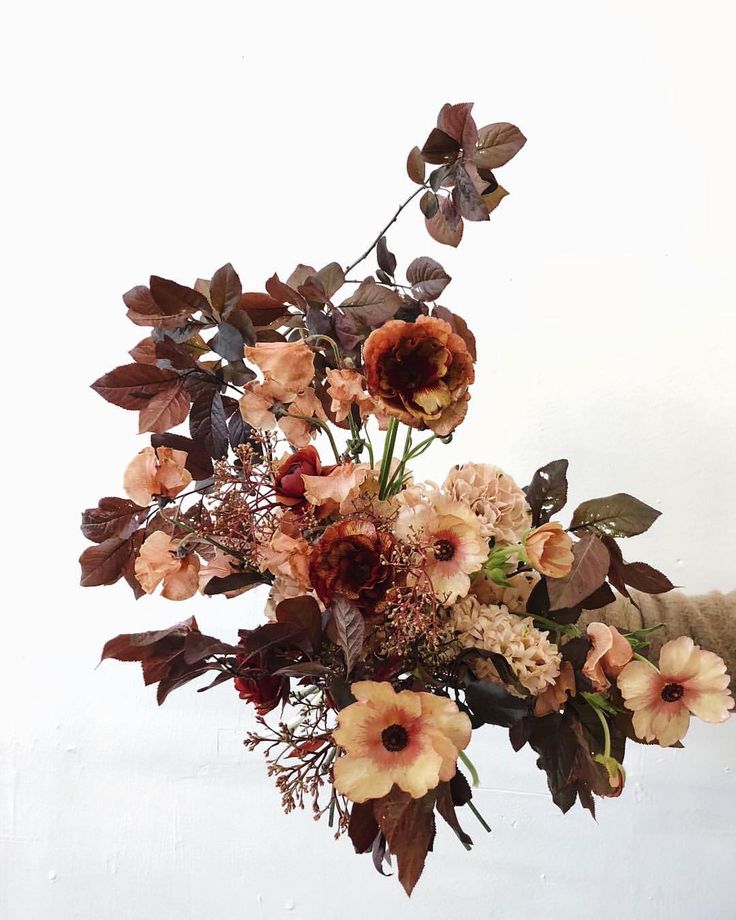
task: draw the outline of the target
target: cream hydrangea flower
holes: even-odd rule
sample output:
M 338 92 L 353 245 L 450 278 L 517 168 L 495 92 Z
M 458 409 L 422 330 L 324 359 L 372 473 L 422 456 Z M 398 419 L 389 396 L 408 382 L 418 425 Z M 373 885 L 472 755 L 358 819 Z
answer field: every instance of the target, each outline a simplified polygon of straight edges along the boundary
M 470 595 L 454 605 L 450 611 L 448 626 L 454 634 L 455 646 L 457 650 L 476 648 L 501 654 L 508 662 L 519 681 L 532 695 L 542 694 L 549 685 L 553 684 L 560 672 L 561 658 L 557 646 L 547 640 L 548 633 L 535 628 L 531 617 L 522 618 L 509 612 L 505 606 L 481 605 L 475 596 Z M 495 678 L 495 671 L 491 663 L 479 657 L 470 665 L 479 678 Z
M 402 508 L 397 519 L 396 535 L 410 542 L 417 541 L 427 550 L 428 557 L 425 569 L 433 590 L 441 604 L 448 605 L 467 594 L 471 586 L 470 575 L 478 572 L 488 556 L 488 544 L 483 535 L 479 520 L 466 504 L 452 500 L 438 492 L 430 493 L 428 502 Z
M 511 477 L 498 467 L 490 464 L 468 463 L 452 468 L 443 485 L 443 490 L 451 499 L 467 504 L 481 522 L 483 534 L 486 538 L 494 537 L 497 543 L 518 544 L 522 533 L 531 527 L 531 516 L 524 492 Z

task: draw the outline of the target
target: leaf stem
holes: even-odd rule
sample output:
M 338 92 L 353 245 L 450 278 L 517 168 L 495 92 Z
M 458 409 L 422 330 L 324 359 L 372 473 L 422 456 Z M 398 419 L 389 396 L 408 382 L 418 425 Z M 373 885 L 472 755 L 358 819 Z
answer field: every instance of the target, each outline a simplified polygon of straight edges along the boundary
M 459 757 L 469 772 L 471 777 L 471 783 L 473 787 L 477 788 L 480 782 L 479 775 L 475 766 L 465 752 L 461 750 L 459 753 Z

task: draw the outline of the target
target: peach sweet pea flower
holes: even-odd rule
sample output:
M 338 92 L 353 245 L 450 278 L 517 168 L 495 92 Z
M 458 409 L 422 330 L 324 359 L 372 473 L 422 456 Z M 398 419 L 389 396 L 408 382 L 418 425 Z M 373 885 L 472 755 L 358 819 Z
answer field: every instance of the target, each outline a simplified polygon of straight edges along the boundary
M 373 413 L 375 405 L 373 400 L 366 391 L 366 381 L 363 375 L 352 369 L 329 369 L 326 374 L 328 382 L 327 393 L 332 398 L 331 409 L 335 416 L 336 421 L 340 422 L 347 418 L 353 405 L 357 406 L 362 420 Z
M 324 422 L 328 421 L 325 412 L 313 388 L 309 388 L 300 393 L 297 397 L 288 407 L 288 415 L 283 416 L 279 419 L 278 426 L 291 445 L 299 449 L 307 447 L 311 438 L 316 437 L 320 429 L 305 419 L 316 418 Z
M 531 565 L 542 574 L 554 578 L 562 578 L 569 574 L 574 558 L 572 551 L 572 541 L 559 522 L 549 522 L 534 529 L 526 536 L 524 543 L 526 554 Z
M 435 594 L 443 605 L 450 605 L 468 594 L 471 584 L 470 575 L 478 572 L 488 556 L 488 543 L 482 535 L 482 526 L 477 517 L 467 505 L 449 499 L 439 493 L 434 493 L 430 503 L 403 508 L 397 520 L 396 531 L 399 537 L 409 540 L 418 539 L 430 552 L 425 568 Z
M 239 401 L 240 412 L 244 420 L 254 428 L 262 430 L 271 430 L 276 427 L 276 417 L 271 410 L 277 399 L 275 395 L 271 390 L 269 384 L 263 384 L 256 381 L 251 381 L 245 384 L 243 395 Z
M 357 702 L 341 710 L 338 716 L 339 726 L 333 733 L 334 741 L 347 752 L 334 762 L 334 780 L 337 791 L 357 803 L 386 796 L 395 784 L 414 798 L 420 798 L 443 781 L 448 781 L 455 775 L 458 753 L 468 745 L 471 737 L 471 722 L 450 699 L 424 692 L 403 691 L 396 693 L 389 682 L 360 681 L 352 684 L 351 690 Z
M 268 385 L 270 393 L 279 401 L 290 402 L 312 382 L 314 375 L 314 352 L 304 341 L 294 343 L 281 342 L 269 343 L 260 343 L 245 348 L 245 356 L 248 361 L 257 366 L 264 376 L 264 382 Z
M 205 589 L 209 581 L 214 577 L 224 578 L 233 574 L 235 570 L 232 563 L 236 560 L 230 555 L 217 548 L 213 556 L 199 572 L 199 591 L 204 594 Z
M 187 452 L 164 447 L 147 447 L 135 456 L 125 470 L 123 483 L 125 492 L 131 500 L 142 506 L 149 505 L 154 496 L 173 497 L 180 493 L 192 480 L 192 476 L 185 468 Z
M 135 575 L 145 593 L 150 594 L 163 582 L 162 596 L 171 600 L 184 600 L 194 595 L 198 590 L 200 563 L 199 558 L 193 553 L 181 557 L 177 553 L 179 541 L 174 540 L 162 531 L 156 531 L 145 540 L 135 561 Z
M 625 666 L 633 658 L 633 651 L 629 642 L 615 628 L 599 622 L 591 622 L 587 628 L 587 634 L 591 641 L 592 645 L 588 653 L 582 672 L 593 684 L 596 691 L 601 692 L 607 690 L 610 686 L 609 677 L 616 678 Z
M 260 545 L 258 553 L 258 562 L 261 570 L 268 569 L 274 576 L 286 576 L 306 588 L 310 588 L 309 571 L 309 557 L 311 549 L 306 541 L 298 537 L 293 537 L 281 530 L 277 530 L 273 535 L 268 543 Z
M 356 464 L 348 462 L 335 467 L 329 474 L 323 476 L 315 475 L 302 475 L 305 497 L 310 504 L 321 506 L 331 502 L 338 507 L 349 498 L 355 496 L 366 478 L 370 469 L 367 464 Z
M 719 723 L 727 720 L 734 701 L 728 687 L 730 681 L 724 661 L 714 653 L 700 648 L 688 637 L 683 636 L 663 644 L 659 659 L 659 669 L 644 661 L 632 661 L 618 674 L 617 685 L 623 697 L 626 708 L 633 711 L 633 727 L 637 736 L 649 742 L 656 741 L 662 746 L 670 746 L 683 738 L 688 730 L 691 713 L 709 723 Z

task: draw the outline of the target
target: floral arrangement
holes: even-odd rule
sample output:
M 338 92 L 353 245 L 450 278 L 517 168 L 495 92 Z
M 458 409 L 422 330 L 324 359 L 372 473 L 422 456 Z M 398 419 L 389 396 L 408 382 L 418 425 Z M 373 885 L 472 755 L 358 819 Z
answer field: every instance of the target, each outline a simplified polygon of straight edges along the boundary
M 209 674 L 208 688 L 227 683 L 255 710 L 258 727 L 244 743 L 263 750 L 287 811 L 307 805 L 363 853 L 370 853 L 379 872 L 395 858 L 400 882 L 410 894 L 431 849 L 439 815 L 468 850 L 472 842 L 458 815 L 467 809 L 489 831 L 472 800 L 478 773 L 466 753 L 473 731 L 490 724 L 505 727 L 515 751 L 530 745 L 556 804 L 565 812 L 577 801 L 594 815 L 594 796 L 620 796 L 625 784 L 624 753 L 626 741 L 680 746 L 691 716 L 722 723 L 733 706 L 723 660 L 684 637 L 665 643 L 657 662 L 647 659 L 648 630 L 624 635 L 601 622 L 576 626 L 582 611 L 598 610 L 633 589 L 654 594 L 673 588 L 667 577 L 644 562 L 627 562 L 618 541 L 647 531 L 660 513 L 625 492 L 583 502 L 565 524 L 557 519 L 567 498 L 566 459 L 539 468 L 525 489 L 494 464 L 472 462 L 451 468 L 441 485 L 414 481 L 410 464 L 431 447 L 449 441 L 468 410 L 476 357 L 476 341 L 462 317 L 438 303 L 451 279 L 438 261 L 425 256 L 412 259 L 401 282 L 385 234 L 407 204 L 417 197 L 431 238 L 457 247 L 467 221 L 484 222 L 507 194 L 494 175 L 526 142 L 518 127 L 503 122 L 477 129 L 469 104 L 445 105 L 425 143 L 410 152 L 406 171 L 417 187 L 364 253 L 347 267 L 298 265 L 284 282 L 274 273 L 261 292 L 246 292 L 230 263 L 191 287 L 155 276 L 123 296 L 131 322 L 150 331 L 130 352 L 133 362 L 116 368 L 91 386 L 110 403 L 139 413 L 139 430 L 151 438 L 123 473 L 124 497 L 106 497 L 83 513 L 82 585 L 128 583 L 136 598 L 158 592 L 174 602 L 194 595 L 236 597 L 257 586 L 268 586 L 264 623 L 228 642 L 201 633 L 194 618 L 159 631 L 117 636 L 105 645 L 102 657 L 141 662 L 145 684 L 157 684 L 158 702 L 187 682 Z M 374 252 L 378 267 L 368 276 L 350 276 Z

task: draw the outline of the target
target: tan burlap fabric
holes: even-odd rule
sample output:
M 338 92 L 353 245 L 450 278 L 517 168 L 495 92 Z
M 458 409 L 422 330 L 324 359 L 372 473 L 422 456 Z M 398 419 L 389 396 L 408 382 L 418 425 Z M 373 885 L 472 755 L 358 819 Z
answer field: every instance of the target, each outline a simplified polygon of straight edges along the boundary
M 615 626 L 624 633 L 662 623 L 665 627 L 653 634 L 651 646 L 655 656 L 664 642 L 682 635 L 690 636 L 696 644 L 721 656 L 726 663 L 729 673 L 736 678 L 736 590 L 727 594 L 712 592 L 705 595 L 689 597 L 680 592 L 674 591 L 656 597 L 631 591 L 640 609 L 621 596 L 616 602 L 601 610 L 584 613 L 580 621 L 582 627 L 595 620 Z

